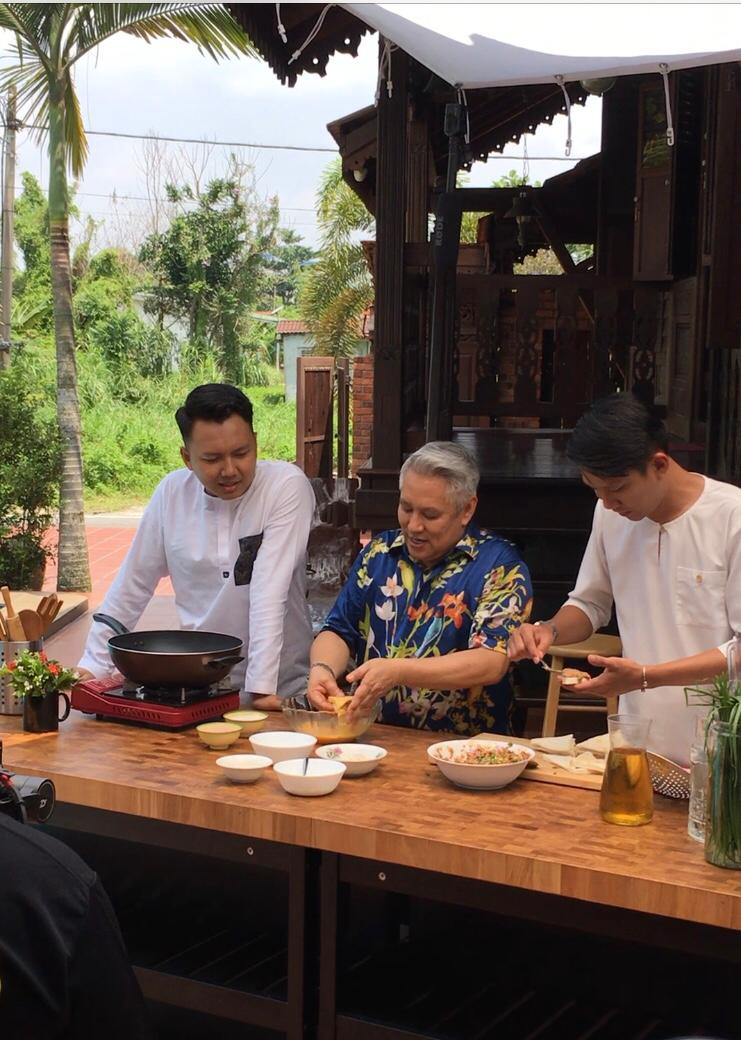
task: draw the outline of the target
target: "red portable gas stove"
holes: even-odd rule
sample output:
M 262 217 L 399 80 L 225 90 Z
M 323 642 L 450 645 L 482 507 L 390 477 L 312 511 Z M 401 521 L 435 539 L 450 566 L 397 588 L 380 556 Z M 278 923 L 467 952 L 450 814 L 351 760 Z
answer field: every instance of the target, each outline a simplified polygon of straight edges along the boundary
M 78 684 L 71 690 L 71 707 L 87 714 L 95 714 L 97 718 L 125 721 L 170 729 L 180 729 L 218 718 L 225 713 L 239 708 L 239 690 L 232 688 L 222 688 L 217 684 L 210 687 L 190 689 L 181 687 L 151 689 L 120 679 L 90 680 Z

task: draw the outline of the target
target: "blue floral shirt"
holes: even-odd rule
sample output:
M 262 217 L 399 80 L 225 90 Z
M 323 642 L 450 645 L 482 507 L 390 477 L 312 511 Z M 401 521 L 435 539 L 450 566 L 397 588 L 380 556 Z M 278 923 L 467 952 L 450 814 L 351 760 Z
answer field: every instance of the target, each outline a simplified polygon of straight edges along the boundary
M 323 629 L 336 633 L 347 643 L 358 664 L 375 657 L 429 657 L 472 648 L 485 647 L 504 654 L 509 634 L 530 615 L 532 596 L 530 576 L 514 545 L 471 522 L 458 542 L 441 561 L 427 570 L 409 556 L 401 531 L 387 531 L 373 538 L 357 557 L 347 581 L 326 620 Z M 507 676 L 495 685 L 440 691 L 403 687 L 392 688 L 382 699 L 382 722 L 467 735 L 485 731 L 509 733 L 512 690 Z

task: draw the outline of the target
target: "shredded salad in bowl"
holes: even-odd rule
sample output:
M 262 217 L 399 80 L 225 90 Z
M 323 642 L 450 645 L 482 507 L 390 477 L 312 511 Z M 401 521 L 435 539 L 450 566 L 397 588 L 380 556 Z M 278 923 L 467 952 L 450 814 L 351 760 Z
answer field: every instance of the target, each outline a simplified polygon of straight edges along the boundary
M 490 743 L 479 743 L 472 742 L 466 743 L 441 745 L 435 749 L 434 756 L 440 760 L 461 765 L 507 765 L 524 761 L 531 757 L 527 750 L 510 745 L 503 746 Z

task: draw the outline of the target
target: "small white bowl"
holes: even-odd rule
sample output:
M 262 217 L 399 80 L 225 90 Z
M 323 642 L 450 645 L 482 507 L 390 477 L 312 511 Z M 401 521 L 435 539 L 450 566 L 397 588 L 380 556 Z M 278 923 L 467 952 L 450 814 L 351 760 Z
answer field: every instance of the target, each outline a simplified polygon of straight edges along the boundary
M 521 745 L 514 745 L 506 741 L 477 741 L 473 738 L 439 742 L 428 747 L 428 756 L 446 778 L 459 787 L 477 790 L 493 790 L 503 788 L 515 780 L 524 771 L 529 761 L 536 755 L 532 749 Z M 439 750 L 448 747 L 453 748 L 472 744 L 481 744 L 490 749 L 497 748 L 514 748 L 527 754 L 520 762 L 500 764 L 465 764 L 448 761 L 439 757 Z
M 228 779 L 235 783 L 246 784 L 256 782 L 260 777 L 264 770 L 272 766 L 272 760 L 264 756 L 248 754 L 236 754 L 219 757 L 215 764 L 222 769 Z
M 269 731 L 251 735 L 249 739 L 255 753 L 269 757 L 274 763 L 299 758 L 303 759 L 309 755 L 316 744 L 316 737 L 305 734 L 289 731 Z
M 373 771 L 388 753 L 384 748 L 366 744 L 341 743 L 327 745 L 316 749 L 316 756 L 322 759 L 341 762 L 346 766 L 346 777 L 353 777 L 365 775 Z
M 278 776 L 280 784 L 287 793 L 302 796 L 320 796 L 328 794 L 335 790 L 346 771 L 345 765 L 341 762 L 315 758 L 302 758 L 276 762 L 273 770 Z M 307 773 L 303 773 L 305 763 L 307 763 Z
M 250 735 L 257 732 L 262 729 L 268 718 L 268 714 L 260 711 L 241 709 L 226 713 L 223 717 L 225 721 L 239 725 L 241 729 L 241 738 L 245 739 Z

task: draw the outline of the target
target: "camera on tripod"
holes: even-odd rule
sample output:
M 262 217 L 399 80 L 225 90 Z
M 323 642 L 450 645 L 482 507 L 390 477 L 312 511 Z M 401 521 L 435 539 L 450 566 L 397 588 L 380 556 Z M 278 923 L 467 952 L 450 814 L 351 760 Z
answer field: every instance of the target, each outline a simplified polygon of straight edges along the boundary
M 55 787 L 50 779 L 11 773 L 0 765 L 0 814 L 6 814 L 20 822 L 43 823 L 49 819 L 54 809 L 56 798 Z

